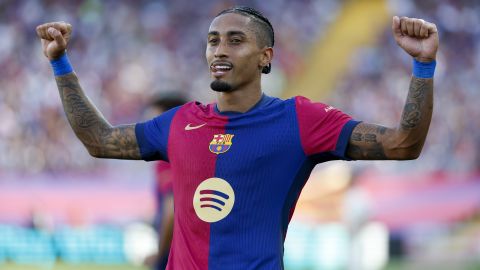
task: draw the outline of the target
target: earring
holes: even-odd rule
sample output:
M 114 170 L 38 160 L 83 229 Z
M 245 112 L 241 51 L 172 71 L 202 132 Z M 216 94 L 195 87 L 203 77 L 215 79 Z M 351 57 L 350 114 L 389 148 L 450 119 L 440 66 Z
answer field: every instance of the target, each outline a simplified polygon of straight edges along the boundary
M 271 71 L 271 63 L 267 64 L 269 65 L 263 67 L 262 69 L 262 73 L 267 74 L 269 74 Z

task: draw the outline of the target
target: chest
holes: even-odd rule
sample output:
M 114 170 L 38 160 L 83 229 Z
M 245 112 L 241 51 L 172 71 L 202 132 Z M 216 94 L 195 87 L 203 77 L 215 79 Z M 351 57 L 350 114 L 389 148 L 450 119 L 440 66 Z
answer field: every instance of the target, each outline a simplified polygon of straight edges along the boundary
M 264 118 L 245 118 L 226 121 L 222 123 L 194 118 L 176 119 L 170 130 L 167 152 L 174 176 L 174 196 L 178 210 L 193 216 L 194 221 L 195 215 L 210 222 L 220 217 L 216 214 L 228 213 L 220 216 L 221 220 L 232 211 L 234 217 L 244 220 L 250 217 L 253 209 L 263 215 L 267 213 L 280 213 L 288 193 L 306 159 L 300 140 L 296 119 L 289 114 L 270 115 Z
M 221 170 L 220 166 L 226 167 L 233 172 L 241 172 L 247 170 L 274 167 L 282 160 L 294 158 L 295 153 L 301 148 L 298 130 L 295 123 L 281 117 L 266 121 L 249 124 L 244 122 L 237 124 L 235 122 L 224 125 L 211 125 L 207 122 L 192 124 L 185 122 L 171 130 L 168 146 L 168 153 L 171 164 L 183 171 L 199 171 L 209 163 L 215 163 L 215 170 Z M 200 128 L 191 129 L 191 126 Z

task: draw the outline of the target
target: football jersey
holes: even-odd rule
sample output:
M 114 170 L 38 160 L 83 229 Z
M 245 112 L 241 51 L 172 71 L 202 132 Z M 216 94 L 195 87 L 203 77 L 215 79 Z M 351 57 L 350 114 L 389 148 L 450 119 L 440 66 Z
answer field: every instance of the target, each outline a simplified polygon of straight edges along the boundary
M 173 109 L 149 121 L 136 125 L 136 134 L 142 158 L 147 161 L 160 159 L 170 162 L 173 181 L 174 203 L 174 232 L 167 269 L 184 270 L 206 269 L 217 270 L 283 269 L 283 246 L 289 222 L 301 191 L 313 168 L 317 163 L 339 159 L 347 160 L 345 153 L 351 132 L 358 122 L 335 108 L 300 97 L 283 100 L 263 95 L 260 101 L 246 113 L 219 112 L 215 104 L 203 105 L 197 102 L 192 102 Z

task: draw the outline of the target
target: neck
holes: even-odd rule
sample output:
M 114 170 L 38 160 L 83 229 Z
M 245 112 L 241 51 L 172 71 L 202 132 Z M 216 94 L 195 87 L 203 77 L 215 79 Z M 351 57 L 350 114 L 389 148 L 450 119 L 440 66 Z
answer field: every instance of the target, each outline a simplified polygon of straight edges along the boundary
M 231 92 L 221 92 L 217 93 L 217 107 L 220 112 L 231 111 L 244 113 L 251 109 L 255 105 L 258 103 L 262 96 L 262 90 L 261 92 L 260 82 L 251 87 L 246 87 L 241 89 L 237 89 Z

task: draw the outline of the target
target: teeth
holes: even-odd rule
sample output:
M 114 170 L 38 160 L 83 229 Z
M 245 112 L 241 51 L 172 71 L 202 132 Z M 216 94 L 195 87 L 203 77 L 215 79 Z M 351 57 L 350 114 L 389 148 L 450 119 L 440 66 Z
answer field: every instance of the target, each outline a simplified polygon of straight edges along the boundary
M 231 68 L 228 66 L 215 66 L 216 69 L 220 69 L 227 70 Z
M 217 70 L 226 71 L 231 69 L 232 67 L 230 65 L 226 65 L 218 64 L 217 65 L 213 65 L 213 68 Z

